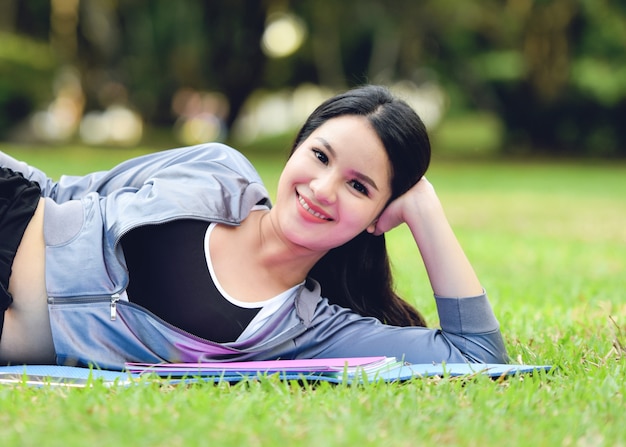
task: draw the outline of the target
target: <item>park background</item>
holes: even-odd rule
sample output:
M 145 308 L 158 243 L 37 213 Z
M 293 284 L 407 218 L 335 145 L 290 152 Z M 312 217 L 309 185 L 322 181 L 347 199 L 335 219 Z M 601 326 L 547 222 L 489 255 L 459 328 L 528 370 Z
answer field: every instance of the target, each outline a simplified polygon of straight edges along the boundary
M 346 88 L 363 83 L 387 84 L 416 107 L 432 132 L 437 151 L 446 152 L 618 157 L 626 156 L 626 5 L 623 1 L 591 0 L 431 0 L 263 1 L 139 0 L 1 0 L 0 5 L 0 140 L 63 144 L 74 140 L 90 145 L 133 146 L 143 142 L 164 147 L 175 143 L 191 144 L 208 140 L 247 141 L 292 131 L 321 99 Z
M 432 135 L 434 158 L 429 172 L 457 234 L 489 294 L 513 363 L 553 365 L 554 372 L 497 381 L 482 378 L 414 380 L 408 383 L 357 387 L 305 386 L 268 379 L 236 386 L 158 386 L 79 389 L 0 387 L 0 444 L 4 446 L 145 445 L 305 446 L 392 445 L 626 446 L 626 341 L 626 3 L 606 0 L 345 0 L 260 1 L 140 0 L 0 0 L 0 149 L 41 168 L 54 177 L 105 169 L 131 156 L 182 145 L 220 139 L 245 151 L 273 191 L 296 128 L 313 107 L 336 91 L 364 83 L 383 83 L 412 104 L 423 117 Z M 418 306 L 433 327 L 438 322 L 428 281 L 406 227 L 387 234 L 399 293 Z

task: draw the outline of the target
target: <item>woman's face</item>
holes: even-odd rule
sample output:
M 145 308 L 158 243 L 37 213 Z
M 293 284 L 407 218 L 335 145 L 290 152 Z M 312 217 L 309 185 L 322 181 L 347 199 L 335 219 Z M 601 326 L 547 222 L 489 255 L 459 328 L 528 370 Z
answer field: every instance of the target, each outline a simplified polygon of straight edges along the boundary
M 356 116 L 341 116 L 327 121 L 302 142 L 289 159 L 280 177 L 274 209 L 274 223 L 284 238 L 293 244 L 316 251 L 327 251 L 343 244 L 367 229 L 373 230 L 375 222 L 391 195 L 390 180 L 391 168 L 383 145 L 365 117 Z

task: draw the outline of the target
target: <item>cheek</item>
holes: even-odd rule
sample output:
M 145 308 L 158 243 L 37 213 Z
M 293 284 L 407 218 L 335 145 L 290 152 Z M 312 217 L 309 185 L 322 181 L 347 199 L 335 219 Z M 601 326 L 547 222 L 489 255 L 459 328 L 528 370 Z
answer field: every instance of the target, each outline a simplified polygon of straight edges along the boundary
M 292 165 L 288 163 L 283 170 L 279 178 L 277 186 L 277 190 L 280 195 L 280 191 L 285 191 L 286 189 L 290 189 L 292 184 L 294 180 L 294 175 Z
M 377 206 L 373 204 L 365 206 L 361 203 L 358 203 L 348 209 L 344 209 L 342 216 L 342 220 L 346 223 L 360 230 L 367 228 L 374 221 L 378 218 L 380 213 L 382 210 L 382 206 Z
M 283 171 L 279 177 L 276 187 L 277 194 L 280 195 L 282 190 L 284 189 L 287 177 L 287 173 L 284 169 Z
M 284 167 L 279 180 L 279 184 L 289 183 L 294 181 L 302 176 L 304 171 L 306 173 L 306 168 L 302 166 L 303 164 L 301 159 L 294 154 L 288 161 Z

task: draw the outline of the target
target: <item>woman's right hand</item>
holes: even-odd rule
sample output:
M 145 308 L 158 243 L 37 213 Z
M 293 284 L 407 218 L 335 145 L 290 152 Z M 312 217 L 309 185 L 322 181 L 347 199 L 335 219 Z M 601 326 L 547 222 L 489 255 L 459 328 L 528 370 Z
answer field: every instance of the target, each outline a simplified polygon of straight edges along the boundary
M 404 194 L 390 203 L 379 217 L 373 235 L 380 235 L 406 222 L 408 223 L 410 219 L 420 213 L 420 208 L 425 207 L 430 203 L 439 203 L 433 185 L 423 176 L 417 183 Z
M 433 186 L 426 178 L 422 177 L 415 185 L 404 194 L 389 204 L 379 218 L 375 229 L 374 234 L 381 234 L 403 223 L 408 225 L 424 262 L 434 293 L 440 296 L 449 297 L 465 297 L 483 294 L 483 289 L 473 269 L 449 224 L 440 201 Z

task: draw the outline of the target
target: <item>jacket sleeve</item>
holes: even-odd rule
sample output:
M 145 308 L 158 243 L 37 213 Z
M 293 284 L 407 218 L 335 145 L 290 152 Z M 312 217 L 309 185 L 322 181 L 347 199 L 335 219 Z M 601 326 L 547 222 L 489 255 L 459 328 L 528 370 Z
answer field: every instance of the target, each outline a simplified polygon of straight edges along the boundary
M 49 177 L 42 171 L 22 161 L 20 161 L 1 151 L 0 152 L 0 166 L 7 168 L 20 173 L 27 179 L 38 183 L 42 190 L 42 195 L 47 196 L 47 192 L 53 190 L 55 183 L 53 179 Z
M 81 176 L 64 175 L 57 182 L 50 178 L 42 171 L 0 152 L 0 164 L 21 173 L 30 180 L 38 182 L 42 190 L 42 195 L 60 203 L 75 199 L 80 199 L 94 191 L 101 196 L 106 196 L 124 188 L 139 189 L 148 181 L 168 169 L 180 165 L 192 166 L 208 162 L 222 163 L 232 169 L 247 173 L 255 172 L 247 160 L 237 151 L 225 145 L 217 143 L 211 143 L 190 147 L 174 149 L 149 154 L 131 159 L 121 163 L 109 170 L 96 172 Z
M 395 357 L 414 364 L 435 362 L 460 363 L 507 363 L 508 358 L 499 327 L 486 295 L 462 298 L 453 298 L 435 297 L 439 314 L 441 329 L 434 329 L 415 327 L 398 327 L 386 325 L 375 319 L 362 317 L 349 310 L 330 304 L 324 299 L 317 308 L 311 329 L 296 341 L 299 349 L 298 357 L 328 357 L 383 356 Z

